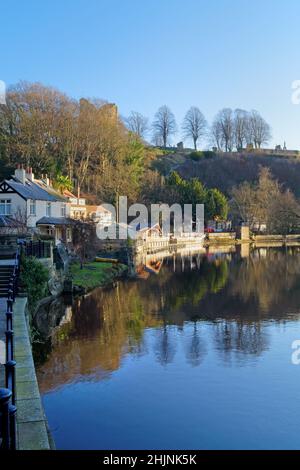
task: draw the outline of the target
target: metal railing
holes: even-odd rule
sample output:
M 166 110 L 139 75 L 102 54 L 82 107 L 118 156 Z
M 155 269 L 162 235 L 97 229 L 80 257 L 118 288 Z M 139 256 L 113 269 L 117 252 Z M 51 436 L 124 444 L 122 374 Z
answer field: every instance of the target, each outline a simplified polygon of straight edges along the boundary
M 7 307 L 6 316 L 6 330 L 5 334 L 6 338 L 6 352 L 5 375 L 5 384 L 6 388 L 0 389 L 0 429 L 1 449 L 10 450 L 16 450 L 16 405 L 15 376 L 15 371 L 16 363 L 14 359 L 14 343 L 13 320 L 13 305 L 17 294 L 19 273 L 20 269 L 20 249 L 18 248 L 15 258 L 13 268 L 8 287 Z

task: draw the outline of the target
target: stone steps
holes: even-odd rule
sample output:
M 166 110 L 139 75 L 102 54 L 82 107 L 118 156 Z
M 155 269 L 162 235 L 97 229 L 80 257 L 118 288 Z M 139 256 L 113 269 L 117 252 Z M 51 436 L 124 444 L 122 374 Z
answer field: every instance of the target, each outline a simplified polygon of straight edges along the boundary
M 11 279 L 7 279 L 7 280 L 0 281 L 0 288 L 6 288 L 6 287 L 8 288 L 10 280 Z
M 0 268 L 0 298 L 2 298 L 7 297 L 8 293 L 8 287 L 10 280 L 11 277 L 13 273 L 13 268 L 14 267 L 10 266 L 1 265 Z

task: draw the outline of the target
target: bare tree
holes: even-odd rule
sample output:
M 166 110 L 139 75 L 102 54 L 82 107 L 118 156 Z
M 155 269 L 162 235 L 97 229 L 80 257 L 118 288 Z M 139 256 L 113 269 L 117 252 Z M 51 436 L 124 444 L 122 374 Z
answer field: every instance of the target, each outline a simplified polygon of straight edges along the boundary
M 269 125 L 261 116 L 256 110 L 252 110 L 250 114 L 249 119 L 249 136 L 256 149 L 257 148 L 261 148 L 262 144 L 267 144 L 271 138 L 271 129 Z
M 215 134 L 217 130 L 218 140 L 217 145 L 224 148 L 225 151 L 228 152 L 232 151 L 233 147 L 234 139 L 234 122 L 232 109 L 228 108 L 223 108 L 216 116 L 212 126 L 213 137 L 216 138 Z
M 197 150 L 197 143 L 200 138 L 204 136 L 207 127 L 207 123 L 203 114 L 198 108 L 193 106 L 187 112 L 184 119 L 182 127 L 184 133 L 184 137 L 193 140 L 195 150 Z
M 164 147 L 166 147 L 168 142 L 171 135 L 175 134 L 177 126 L 176 125 L 176 121 L 174 115 L 170 109 L 166 105 L 162 105 L 158 110 L 155 115 L 154 121 L 152 125 L 153 131 L 153 137 L 155 141 L 162 141 Z
M 0 233 L 3 235 L 16 235 L 20 236 L 23 235 L 23 236 L 27 234 L 28 230 L 27 225 L 29 217 L 27 213 L 26 207 L 23 211 L 20 207 L 18 207 L 14 214 L 9 216 L 6 216 L 6 218 L 9 222 L 7 226 L 5 225 L 0 229 Z
M 221 151 L 223 147 L 223 141 L 222 134 L 223 136 L 221 125 L 219 121 L 215 120 L 214 120 L 212 124 L 210 132 L 213 145 L 215 145 L 219 151 Z
M 247 111 L 240 109 L 236 109 L 234 112 L 234 135 L 235 143 L 237 150 L 244 148 L 248 142 L 249 128 L 249 114 Z
M 96 245 L 96 234 L 95 225 L 93 221 L 87 220 L 83 221 L 77 220 L 74 222 L 72 231 L 73 245 L 75 252 L 80 259 L 81 269 L 87 258 L 95 257 Z
M 128 129 L 132 132 L 136 134 L 141 138 L 145 138 L 145 136 L 149 128 L 149 122 L 148 118 L 144 116 L 140 113 L 135 111 L 132 111 L 129 116 L 125 119 L 125 123 Z
M 294 233 L 299 233 L 300 223 L 300 208 L 299 203 L 292 192 L 287 189 L 276 198 L 272 201 L 270 210 L 271 214 L 269 221 L 270 231 L 273 233 L 285 234 Z
M 66 115 L 65 110 L 70 107 L 71 101 L 67 96 L 55 89 L 50 87 L 46 87 L 38 83 L 34 83 L 20 82 L 18 85 L 8 88 L 7 97 L 7 105 L 0 110 L 0 134 L 5 133 L 7 140 L 6 150 L 9 157 L 9 164 L 14 164 L 21 161 L 28 167 L 34 167 L 37 172 L 47 172 L 51 167 L 53 155 L 54 153 L 57 159 L 57 155 L 61 140 L 61 129 L 64 125 Z
M 258 214 L 259 208 L 257 202 L 256 192 L 256 188 L 248 182 L 244 182 L 240 186 L 232 188 L 231 211 L 233 216 L 240 219 L 248 224 L 252 228 L 254 224 L 258 219 Z
M 260 167 L 258 182 L 252 185 L 247 182 L 245 182 L 232 190 L 232 196 L 231 205 L 232 213 L 248 223 L 251 229 L 260 230 L 261 225 L 266 225 L 268 233 L 279 233 L 283 234 L 297 232 L 300 224 L 300 208 L 299 203 L 291 192 L 283 187 L 272 175 L 269 169 L 265 167 Z
M 28 223 L 28 221 L 29 217 L 26 209 L 23 210 L 19 207 L 18 207 L 15 214 L 14 215 L 14 219 L 16 223 L 17 227 L 17 231 L 18 235 L 23 235 L 28 232 L 28 227 L 27 229 Z
M 153 133 L 152 142 L 156 147 L 163 147 L 164 145 L 163 140 L 161 136 L 162 135 L 156 134 L 158 133 Z

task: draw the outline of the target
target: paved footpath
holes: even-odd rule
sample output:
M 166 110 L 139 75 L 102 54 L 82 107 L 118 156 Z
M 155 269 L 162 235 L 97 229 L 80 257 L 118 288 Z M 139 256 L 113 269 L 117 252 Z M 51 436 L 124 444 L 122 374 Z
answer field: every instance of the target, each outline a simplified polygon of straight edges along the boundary
M 14 353 L 14 358 L 16 361 L 16 395 L 17 417 L 18 449 L 23 450 L 42 450 L 50 449 L 49 438 L 47 430 L 47 424 L 42 405 L 35 371 L 29 334 L 25 311 L 26 311 L 27 297 L 18 296 L 13 306 Z M 4 370 L 5 356 L 6 304 L 7 298 L 0 298 L 0 387 L 5 387 L 5 374 Z M 15 260 L 0 260 L 0 266 L 10 266 L 14 264 Z
M 19 450 L 37 450 L 50 449 L 49 440 L 47 430 L 47 425 L 41 401 L 35 370 L 25 312 L 27 302 L 27 298 L 18 297 L 14 304 L 14 322 L 15 344 L 15 359 L 17 363 L 16 370 L 17 419 L 18 437 Z
M 19 297 L 15 300 L 13 311 L 15 359 L 17 363 L 16 370 L 16 393 L 18 444 L 18 450 L 43 450 L 50 449 L 48 432 L 37 381 L 36 376 L 25 312 L 27 302 L 27 298 Z M 0 387 L 4 386 L 5 377 L 4 373 L 5 353 L 5 342 L 4 344 L 6 321 L 5 315 L 6 309 L 6 299 L 0 298 Z

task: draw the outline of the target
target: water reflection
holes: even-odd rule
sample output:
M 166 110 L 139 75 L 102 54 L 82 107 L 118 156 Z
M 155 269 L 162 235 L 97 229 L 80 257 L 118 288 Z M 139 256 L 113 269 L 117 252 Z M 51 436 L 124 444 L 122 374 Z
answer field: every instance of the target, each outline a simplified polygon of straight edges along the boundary
M 214 329 L 214 343 L 221 359 L 227 364 L 231 364 L 233 360 L 245 364 L 246 355 L 251 356 L 260 356 L 262 352 L 268 349 L 269 345 L 269 340 L 268 335 L 264 330 L 259 321 L 248 323 L 227 321 L 223 321 L 217 323 Z
M 207 353 L 207 347 L 204 338 L 204 334 L 201 334 L 201 329 L 198 323 L 194 321 L 193 328 L 191 337 L 186 343 L 185 348 L 185 352 L 187 361 L 191 366 L 196 367 L 200 365 L 204 358 Z
M 156 361 L 162 365 L 172 364 L 175 360 L 179 343 L 184 337 L 183 353 L 186 363 L 194 367 L 199 367 L 206 358 L 209 342 L 217 352 L 219 359 L 225 364 L 231 364 L 233 360 L 241 363 L 259 356 L 270 347 L 269 338 L 263 321 L 285 322 L 299 317 L 300 293 L 300 259 L 299 248 L 258 249 L 250 251 L 245 257 L 245 250 L 229 248 L 226 253 L 214 252 L 181 256 L 171 255 L 163 261 L 159 274 L 151 274 L 148 279 L 120 282 L 114 290 L 96 290 L 88 296 L 75 300 L 72 306 L 66 306 L 61 298 L 41 309 L 35 319 L 35 326 L 40 332 L 42 343 L 35 344 L 35 355 L 38 366 L 38 378 L 41 390 L 45 392 L 70 382 L 83 381 L 98 381 L 108 377 L 121 367 L 122 361 L 127 355 L 139 357 L 153 352 Z M 210 324 L 210 337 L 208 338 L 203 327 Z M 144 333 L 151 330 L 151 338 Z M 187 329 L 188 336 L 183 336 Z

